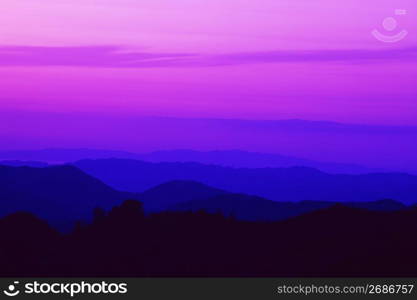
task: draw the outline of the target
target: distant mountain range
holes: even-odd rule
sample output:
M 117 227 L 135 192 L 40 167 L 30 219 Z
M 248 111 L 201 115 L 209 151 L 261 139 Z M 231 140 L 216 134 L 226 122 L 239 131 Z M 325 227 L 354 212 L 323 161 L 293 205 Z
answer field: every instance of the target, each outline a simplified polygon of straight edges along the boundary
M 168 210 L 172 210 L 172 207 L 180 203 L 186 203 L 196 201 L 210 200 L 217 196 L 223 195 L 227 196 L 231 195 L 230 193 L 222 190 L 213 188 L 198 182 L 190 181 L 183 181 L 177 180 L 161 184 L 148 190 L 138 195 L 139 199 L 143 202 L 145 211 L 150 212 L 159 212 Z
M 141 155 L 138 159 L 151 162 L 195 162 L 204 164 L 217 165 L 228 167 L 245 168 L 269 168 L 304 167 L 309 167 L 330 173 L 353 174 L 361 174 L 366 173 L 381 172 L 381 169 L 369 168 L 353 164 L 329 163 L 310 160 L 276 154 L 259 153 L 236 150 L 224 151 L 209 151 L 205 152 L 201 151 L 185 150 L 174 150 L 172 151 L 159 151 Z
M 171 206 L 167 211 L 190 212 L 196 212 L 203 211 L 214 214 L 219 213 L 225 216 L 229 216 L 244 221 L 278 221 L 288 219 L 311 212 L 331 207 L 337 204 L 333 202 L 306 201 L 296 202 L 277 202 L 254 196 L 250 196 L 242 194 L 231 194 L 214 197 L 206 200 L 195 201 L 191 201 Z M 364 209 L 370 211 L 383 211 L 387 212 L 394 211 L 399 211 L 407 208 L 407 206 L 398 202 L 390 200 L 380 200 L 382 201 L 351 203 L 353 202 L 343 204 L 348 207 Z
M 98 150 L 92 149 L 71 149 L 51 148 L 53 149 L 31 150 L 20 150 L 0 151 L 0 160 L 7 161 L 7 160 L 22 161 L 38 161 L 42 162 L 59 164 L 63 163 L 72 162 L 83 159 L 95 159 L 116 158 L 137 159 L 141 157 L 137 154 L 121 151 Z
M 150 212 L 175 211 L 180 212 L 194 212 L 203 211 L 214 214 L 219 213 L 225 216 L 231 216 L 239 220 L 250 221 L 278 221 L 301 215 L 310 212 L 330 207 L 338 203 L 335 202 L 315 201 L 287 202 L 280 202 L 268 200 L 264 198 L 242 194 L 235 194 L 213 188 L 197 182 L 187 181 L 174 181 L 165 183 L 146 191 L 138 196 L 144 204 L 145 211 Z M 391 200 L 382 200 L 370 202 L 350 202 L 344 203 L 345 206 L 373 211 L 396 211 L 407 209 L 407 206 L 399 202 Z
M 197 181 L 215 188 L 231 192 L 257 196 L 276 201 L 292 202 L 299 201 L 362 202 L 375 201 L 383 199 L 393 199 L 405 203 L 417 203 L 417 176 L 400 173 L 377 173 L 357 175 L 328 174 L 315 169 L 302 167 L 282 168 L 261 168 L 255 169 L 226 167 L 193 163 L 151 163 L 142 161 L 122 159 L 106 159 L 102 160 L 82 160 L 73 164 L 88 174 L 99 179 L 115 189 L 128 192 L 139 193 L 166 182 L 177 180 Z
M 235 149 L 253 152 L 282 154 L 288 156 L 307 159 L 319 162 L 352 163 L 367 167 L 380 168 L 391 171 L 400 171 L 417 173 L 417 162 L 415 158 L 417 127 L 411 126 L 348 124 L 324 121 L 300 120 L 256 120 L 148 117 L 128 116 L 111 116 L 70 113 L 55 114 L 49 113 L 28 114 L 23 112 L 11 113 L 3 114 L 1 122 L 5 128 L 14 128 L 14 132 L 2 131 L 0 137 L 3 142 L 2 148 L 28 149 L 32 147 L 50 148 L 65 145 L 64 147 L 81 147 L 111 149 L 118 146 L 122 150 L 139 153 L 161 150 L 185 149 L 206 151 L 211 150 L 228 150 Z M 96 157 L 84 155 L 74 159 L 125 158 L 144 160 L 139 157 L 126 156 Z M 13 157 L 4 158 L 0 159 L 11 160 L 33 160 L 48 161 L 41 159 Z M 48 134 L 52 124 L 57 134 Z M 23 119 L 26 126 L 20 126 Z M 39 132 L 47 134 L 39 137 Z M 84 136 L 90 137 L 87 141 Z M 106 134 L 96 134 L 101 132 Z
M 317 201 L 301 201 L 297 202 L 283 201 L 274 201 L 251 194 L 238 193 L 224 189 L 215 188 L 199 182 L 182 180 L 166 181 L 140 193 L 118 191 L 92 176 L 88 175 L 76 167 L 68 165 L 37 168 L 39 167 L 22 167 L 0 166 L 0 217 L 21 211 L 30 212 L 46 220 L 55 227 L 61 230 L 68 230 L 74 225 L 75 221 L 90 221 L 94 208 L 102 208 L 108 210 L 128 199 L 136 199 L 144 203 L 144 208 L 147 213 L 156 213 L 166 211 L 178 212 L 197 211 L 205 211 L 209 213 L 220 213 L 226 216 L 232 216 L 240 220 L 253 221 L 274 221 L 286 219 L 332 206 L 337 202 Z M 170 163 L 159 164 L 120 160 L 106 160 L 102 161 L 83 161 L 76 163 L 81 167 L 94 167 L 95 171 L 100 170 L 102 176 L 118 175 L 122 166 L 126 176 L 116 176 L 122 179 L 130 178 L 141 181 L 142 173 L 144 178 L 155 180 L 156 173 L 152 173 L 152 168 L 159 167 L 157 176 L 166 175 L 172 175 L 165 165 Z M 402 210 L 407 208 L 404 204 L 391 200 L 362 202 L 345 202 L 346 206 L 375 211 L 393 211 Z M 244 178 L 239 172 L 251 170 L 215 167 L 216 170 L 223 172 L 239 171 L 230 175 L 238 182 Z M 297 197 L 296 189 L 300 186 L 296 185 L 290 197 Z M 279 190 L 281 185 L 277 185 L 276 194 L 290 191 Z M 321 172 L 307 169 L 307 174 L 316 174 Z M 198 169 L 207 167 L 210 171 L 213 166 L 197 165 Z M 393 183 L 386 181 L 381 183 L 386 187 Z M 142 166 L 140 173 L 136 173 L 138 165 Z M 354 189 L 363 196 L 364 191 Z M 245 181 L 247 186 L 251 186 L 250 181 Z M 266 169 L 274 174 L 274 169 Z M 300 174 L 289 172 L 295 176 Z M 376 181 L 378 177 L 370 178 Z M 367 191 L 371 196 L 373 191 Z M 114 164 L 119 165 L 117 169 Z
M 41 168 L 48 167 L 49 165 L 50 164 L 38 161 L 31 161 L 9 160 L 2 160 L 1 162 L 0 160 L 0 165 L 17 167 L 21 167 L 23 166 Z
M 205 164 L 242 168 L 265 168 L 269 167 L 276 168 L 301 166 L 315 168 L 324 172 L 332 173 L 351 174 L 361 174 L 385 171 L 383 169 L 371 168 L 359 165 L 316 161 L 277 154 L 260 153 L 237 150 L 219 151 L 205 151 L 183 150 L 162 151 L 140 154 L 121 151 L 117 151 L 86 149 L 46 149 L 42 150 L 1 151 L 0 152 L 0 160 L 8 160 L 21 161 L 22 165 L 26 161 L 36 161 L 54 163 L 61 163 L 72 162 L 84 159 L 107 159 L 112 158 L 141 160 L 151 162 L 195 162 Z

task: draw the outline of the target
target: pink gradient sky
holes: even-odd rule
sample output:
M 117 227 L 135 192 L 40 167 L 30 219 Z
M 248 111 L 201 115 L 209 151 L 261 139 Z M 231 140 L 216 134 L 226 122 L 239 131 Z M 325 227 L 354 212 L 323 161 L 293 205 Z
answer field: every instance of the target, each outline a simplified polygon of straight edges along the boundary
M 201 118 L 288 119 L 328 120 L 353 123 L 367 123 L 417 125 L 417 2 L 413 0 L 257 0 L 2 0 L 0 26 L 0 112 L 16 111 L 43 112 L 90 112 L 123 115 L 145 116 L 150 115 Z M 376 28 L 383 32 L 381 22 L 385 17 L 392 16 L 396 8 L 407 9 L 408 15 L 397 17 L 400 29 L 406 29 L 410 32 L 405 40 L 395 44 L 386 44 L 375 40 L 369 32 Z

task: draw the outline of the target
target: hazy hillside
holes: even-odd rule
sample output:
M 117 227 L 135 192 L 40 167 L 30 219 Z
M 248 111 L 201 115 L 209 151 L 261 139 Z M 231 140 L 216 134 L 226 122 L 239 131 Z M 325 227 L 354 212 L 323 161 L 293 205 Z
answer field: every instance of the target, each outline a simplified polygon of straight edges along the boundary
M 357 175 L 329 174 L 310 168 L 299 167 L 287 168 L 261 168 L 257 169 L 237 168 L 204 165 L 196 163 L 152 163 L 133 160 L 108 159 L 106 160 L 87 160 L 79 161 L 74 164 L 82 170 L 118 190 L 133 192 L 142 192 L 157 185 L 174 180 L 185 180 L 196 181 L 220 189 L 235 193 L 241 193 L 258 196 L 277 201 L 302 201 L 307 200 L 322 201 L 345 202 L 372 201 L 387 199 L 392 199 L 406 203 L 417 203 L 417 176 L 399 173 L 378 173 Z
M 62 163 L 71 162 L 83 159 L 92 159 L 115 158 L 122 158 L 137 159 L 141 157 L 136 154 L 127 152 L 119 151 L 104 150 L 88 149 L 82 149 L 48 148 L 50 149 L 32 150 L 6 150 L 0 151 L 0 160 L 9 160 L 32 161 L 39 161 L 55 163 Z
M 54 163 L 61 163 L 72 162 L 84 159 L 107 159 L 111 158 L 126 159 L 133 159 L 154 162 L 193 162 L 231 167 L 249 168 L 282 167 L 292 167 L 297 166 L 312 167 L 325 172 L 334 173 L 359 174 L 375 172 L 383 170 L 352 164 L 347 164 L 332 162 L 324 162 L 277 154 L 253 152 L 237 150 L 209 151 L 182 150 L 160 151 L 145 153 L 133 153 L 122 151 L 117 151 L 93 149 L 67 149 L 53 148 L 55 149 L 32 150 L 0 151 L 0 160 L 10 160 L 26 162 L 39 161 Z
M 150 212 L 168 210 L 173 205 L 190 201 L 210 199 L 210 198 L 221 195 L 229 195 L 228 192 L 207 186 L 198 182 L 176 180 L 178 181 L 171 181 L 157 186 L 145 191 L 138 196 L 144 204 L 145 211 Z
M 72 166 L 58 166 L 43 168 L 20 167 L 0 166 L 0 214 L 1 216 L 18 211 L 28 211 L 59 226 L 68 222 L 80 219 L 87 219 L 91 218 L 92 212 L 95 207 L 100 207 L 108 209 L 129 198 L 129 194 L 116 191 L 106 185 L 100 181 L 84 173 L 80 170 Z
M 48 164 L 48 163 L 37 161 L 31 161 L 21 160 L 23 161 L 17 160 L 3 160 L 5 161 L 0 161 L 0 165 L 17 167 L 21 167 L 23 166 L 41 168 L 50 166 Z
M 368 168 L 363 166 L 352 164 L 333 163 L 316 161 L 289 156 L 274 154 L 251 152 L 238 150 L 220 151 L 211 151 L 175 150 L 170 151 L 159 151 L 141 155 L 139 159 L 151 162 L 196 162 L 198 163 L 240 168 L 265 168 L 270 167 L 274 168 L 293 167 L 311 167 L 328 173 L 361 174 L 381 171 L 375 168 Z

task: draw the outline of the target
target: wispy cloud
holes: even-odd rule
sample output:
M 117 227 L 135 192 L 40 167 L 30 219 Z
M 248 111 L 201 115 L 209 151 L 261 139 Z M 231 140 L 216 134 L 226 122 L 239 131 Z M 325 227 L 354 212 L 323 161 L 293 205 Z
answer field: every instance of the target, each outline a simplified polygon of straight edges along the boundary
M 53 47 L 31 46 L 9 46 L 7 47 L 0 47 L 0 66 L 68 66 L 91 67 L 128 68 L 168 66 L 180 63 L 191 54 L 177 53 L 151 53 L 127 51 L 117 46 L 90 46 L 68 47 Z
M 417 61 L 417 47 L 409 48 L 383 50 L 322 50 L 300 51 L 281 51 L 259 52 L 235 53 L 215 56 L 212 60 L 214 64 L 225 64 L 223 65 L 234 64 L 261 63 L 294 62 L 361 62 L 363 63 L 379 61 L 395 61 L 410 60 Z
M 6 46 L 0 48 L 0 66 L 71 66 L 105 68 L 145 68 L 168 67 L 200 67 L 268 63 L 301 62 L 351 62 L 362 63 L 408 61 L 417 61 L 417 47 L 377 50 L 327 50 L 293 51 L 245 52 L 240 52 L 227 54 L 209 55 L 182 53 L 159 53 L 127 51 L 117 46 L 95 46 L 61 47 L 23 46 Z

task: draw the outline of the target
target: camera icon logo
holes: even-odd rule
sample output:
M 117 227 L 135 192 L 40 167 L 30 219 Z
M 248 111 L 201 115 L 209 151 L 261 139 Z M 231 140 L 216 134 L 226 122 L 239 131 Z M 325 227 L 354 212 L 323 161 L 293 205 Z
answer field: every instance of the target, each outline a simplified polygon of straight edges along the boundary
M 17 288 L 18 283 L 19 285 L 19 281 L 14 281 L 14 283 L 9 285 L 7 289 L 3 291 L 6 296 L 12 297 L 17 296 L 20 292 Z
M 382 42 L 389 43 L 394 43 L 398 42 L 402 40 L 408 35 L 408 31 L 406 30 L 402 30 L 398 33 L 394 35 L 387 35 L 380 32 L 380 31 L 376 29 L 372 31 L 372 35 L 378 40 Z M 382 23 L 383 27 L 387 32 L 391 32 L 397 29 L 398 25 L 397 20 L 392 17 L 388 17 L 384 19 Z M 406 15 L 407 11 L 403 9 L 396 9 L 395 11 L 395 15 Z

